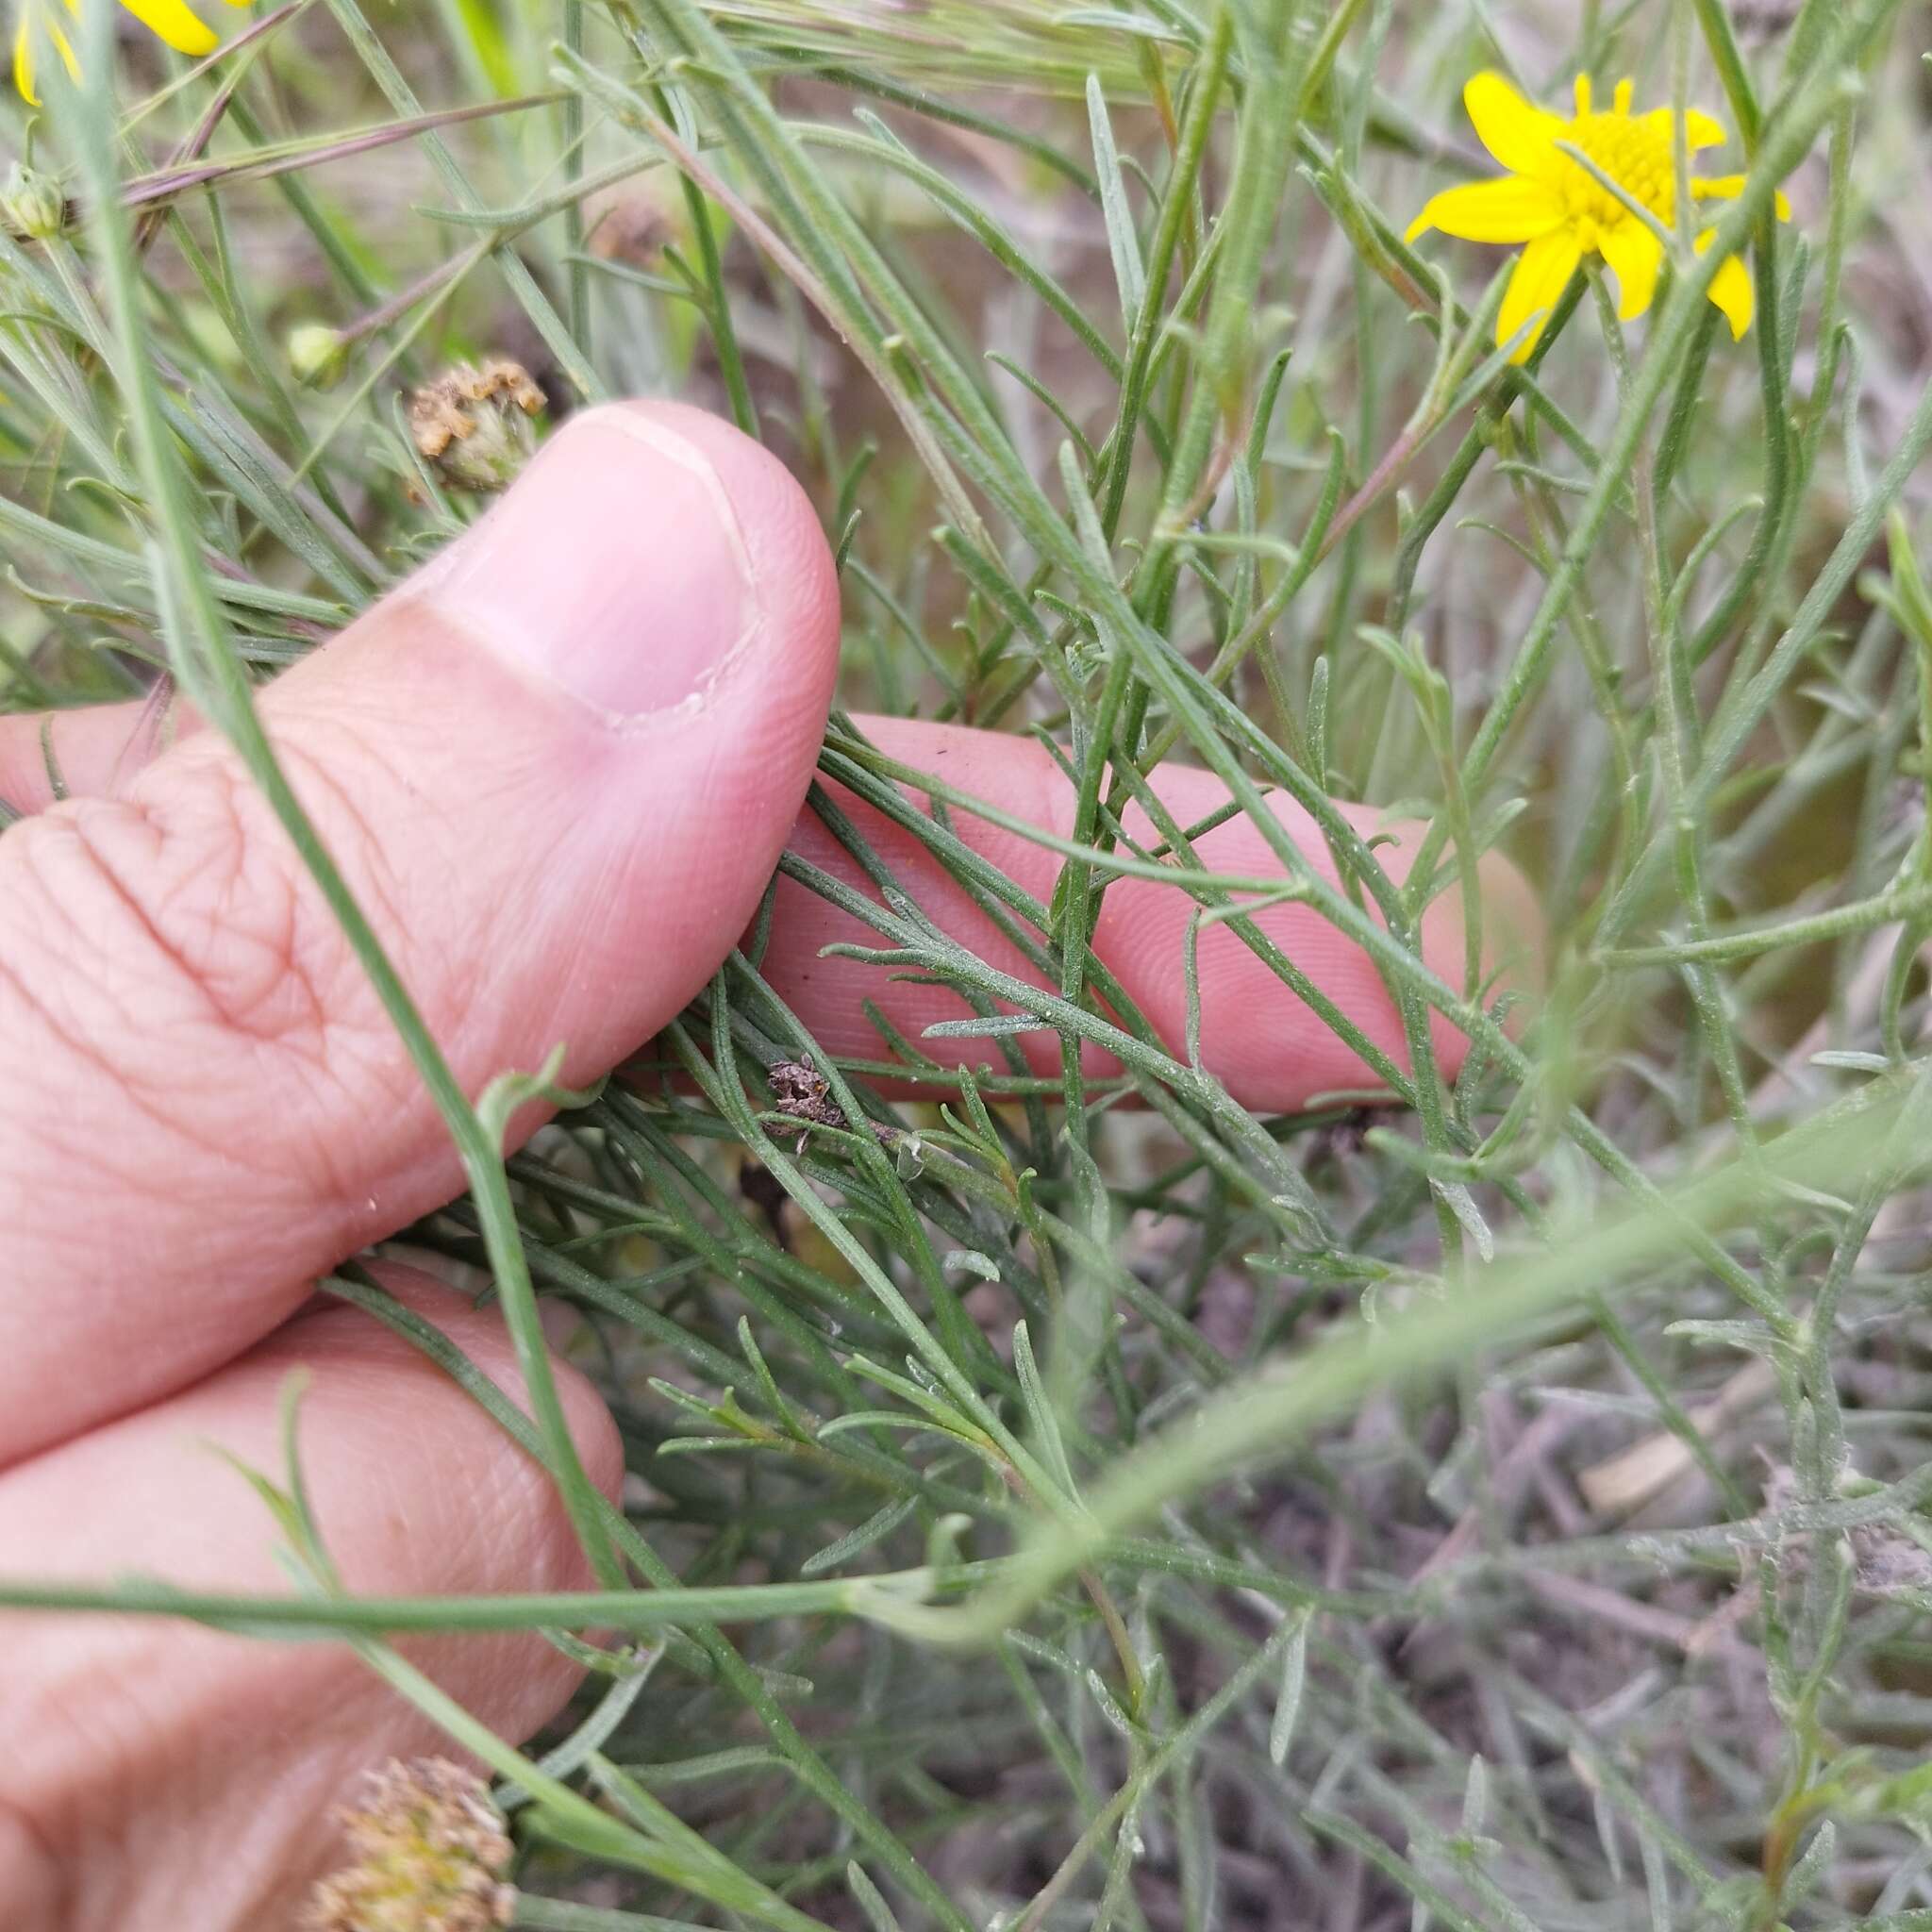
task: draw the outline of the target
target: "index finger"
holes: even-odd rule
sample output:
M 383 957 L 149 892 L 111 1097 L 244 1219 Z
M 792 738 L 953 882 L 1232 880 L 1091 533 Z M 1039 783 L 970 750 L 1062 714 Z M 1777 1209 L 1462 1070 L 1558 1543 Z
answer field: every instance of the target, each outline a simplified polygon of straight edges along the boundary
M 1389 1091 L 1384 1073 L 1357 1054 L 1317 1007 L 1324 1001 L 1398 1070 L 1409 1069 L 1407 1037 L 1396 1000 L 1363 947 L 1309 904 L 1264 904 L 1251 916 L 1316 1001 L 1298 992 L 1224 922 L 1201 927 L 1197 939 L 1200 1060 L 1241 1104 L 1259 1112 L 1293 1110 L 1328 1092 Z M 1000 1063 L 999 1048 L 991 1038 L 921 1038 L 929 1025 L 970 1019 L 973 1006 L 950 988 L 859 958 L 822 956 L 829 944 L 887 945 L 874 929 L 790 876 L 779 879 L 763 974 L 824 1049 L 858 1060 L 892 1057 L 890 1043 L 864 1010 L 870 1001 L 897 1032 L 946 1068 Z M 882 716 L 858 721 L 885 755 L 1064 840 L 1074 830 L 1074 785 L 1046 748 L 1028 739 Z M 1107 885 L 1091 948 L 1171 1055 L 1185 1057 L 1189 1028 L 1188 936 L 1200 902 L 1181 885 L 1125 875 Z M 826 788 L 899 884 L 952 941 L 1025 986 L 1052 990 L 1049 979 L 914 833 L 836 785 Z M 1484 983 L 1524 990 L 1537 984 L 1543 928 L 1522 874 L 1493 852 L 1480 860 Z M 1065 857 L 1051 847 L 955 805 L 946 811 L 951 831 L 1038 902 L 1049 901 Z M 1236 814 L 1190 841 L 1201 867 L 1246 879 L 1287 876 L 1260 826 Z M 1161 766 L 1151 788 L 1183 829 L 1224 811 L 1230 796 L 1222 780 L 1199 769 Z M 880 896 L 859 865 L 808 806 L 788 849 L 875 902 Z M 1465 932 L 1457 893 L 1438 897 L 1422 919 L 1424 962 L 1453 986 L 1461 984 Z M 1399 885 L 1422 842 L 1420 824 L 1387 821 L 1375 808 L 1342 807 L 1359 831 L 1387 839 L 1376 855 Z M 1291 800 L 1277 794 L 1267 801 L 1314 873 L 1332 883 L 1339 874 L 1319 825 Z M 1468 1039 L 1439 1012 L 1429 1024 L 1437 1061 L 1452 1078 L 1468 1056 Z M 1044 1028 L 1012 1036 L 1034 1073 L 1058 1073 L 1058 1036 Z M 1149 814 L 1136 805 L 1125 813 L 1125 831 L 1144 850 L 1162 843 Z M 1108 1054 L 1089 1045 L 1082 1059 L 1090 1079 L 1119 1071 Z M 903 789 L 923 812 L 927 803 L 910 784 Z

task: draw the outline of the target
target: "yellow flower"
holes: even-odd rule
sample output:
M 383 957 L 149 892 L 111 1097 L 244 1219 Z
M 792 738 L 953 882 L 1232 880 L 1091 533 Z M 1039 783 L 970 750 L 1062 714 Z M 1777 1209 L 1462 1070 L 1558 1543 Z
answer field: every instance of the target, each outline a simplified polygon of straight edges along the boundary
M 1507 289 L 1496 325 L 1499 345 L 1531 325 L 1510 358 L 1524 360 L 1571 277 L 1588 255 L 1600 256 L 1616 278 L 1622 320 L 1643 315 L 1652 302 L 1665 250 L 1652 228 L 1557 143 L 1568 142 L 1669 231 L 1675 222 L 1673 109 L 1631 113 L 1632 82 L 1619 82 L 1609 112 L 1594 112 L 1591 79 L 1577 75 L 1574 117 L 1566 121 L 1527 102 L 1501 75 L 1483 71 L 1468 81 L 1463 99 L 1482 143 L 1509 174 L 1498 179 L 1452 188 L 1432 197 L 1407 232 L 1409 242 L 1433 227 L 1457 238 L 1487 242 L 1525 244 Z M 1741 260 L 1734 255 L 1723 262 L 1707 292 L 1740 338 L 1754 316 L 1753 283 Z M 1692 109 L 1685 117 L 1686 146 L 1692 152 L 1725 143 L 1726 132 L 1710 115 Z M 1689 192 L 1697 203 L 1733 198 L 1742 191 L 1744 176 L 1691 177 Z M 1692 244 L 1703 254 L 1712 239 L 1708 228 Z M 1790 207 L 1780 192 L 1777 214 L 1789 220 Z
M 73 76 L 79 77 L 72 44 L 57 17 L 52 17 L 50 0 L 17 0 L 18 18 L 14 44 L 14 77 L 19 93 L 31 105 L 39 105 L 34 83 L 41 36 L 49 40 Z M 120 0 L 120 5 L 173 49 L 194 57 L 206 56 L 218 46 L 221 39 L 184 0 Z M 68 12 L 78 16 L 80 0 L 64 0 Z M 245 6 L 249 0 L 227 0 L 230 6 Z

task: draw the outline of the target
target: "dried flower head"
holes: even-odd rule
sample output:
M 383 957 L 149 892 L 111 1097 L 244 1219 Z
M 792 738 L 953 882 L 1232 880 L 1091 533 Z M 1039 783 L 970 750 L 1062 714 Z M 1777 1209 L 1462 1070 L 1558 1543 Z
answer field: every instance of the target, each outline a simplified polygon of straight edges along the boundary
M 514 1849 L 482 1780 L 448 1759 L 431 1758 L 392 1762 L 369 1775 L 366 1802 L 338 1814 L 350 1847 L 350 1861 L 312 1890 L 302 1924 L 311 1932 L 483 1932 L 510 1924 L 516 1890 L 502 1879 Z
M 679 225 L 670 208 L 650 190 L 641 187 L 611 196 L 594 215 L 587 240 L 588 250 L 596 258 L 648 271 L 659 267 L 667 245 L 679 239 Z
M 532 420 L 544 408 L 543 394 L 520 363 L 499 358 L 477 368 L 459 364 L 411 393 L 407 417 L 416 449 L 452 486 L 475 491 L 489 492 L 504 490 L 534 454 L 535 441 Z

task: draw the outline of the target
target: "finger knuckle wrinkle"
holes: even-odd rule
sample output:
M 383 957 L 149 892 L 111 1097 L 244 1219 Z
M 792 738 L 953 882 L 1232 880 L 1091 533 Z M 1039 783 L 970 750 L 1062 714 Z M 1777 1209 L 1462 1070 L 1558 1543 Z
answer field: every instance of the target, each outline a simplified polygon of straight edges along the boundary
M 74 1922 L 71 1892 L 64 1862 L 56 1857 L 51 1841 L 27 1811 L 0 1794 L 0 1921 L 12 1932 L 68 1932 Z
M 358 1023 L 362 995 L 348 944 L 264 802 L 242 774 L 213 760 L 178 772 L 160 802 L 83 802 L 59 819 L 46 821 L 30 855 L 44 914 L 39 941 L 62 955 L 54 964 L 80 976 L 122 1024 L 176 1041 L 270 1048 L 325 1068 L 338 1049 L 335 1034 Z

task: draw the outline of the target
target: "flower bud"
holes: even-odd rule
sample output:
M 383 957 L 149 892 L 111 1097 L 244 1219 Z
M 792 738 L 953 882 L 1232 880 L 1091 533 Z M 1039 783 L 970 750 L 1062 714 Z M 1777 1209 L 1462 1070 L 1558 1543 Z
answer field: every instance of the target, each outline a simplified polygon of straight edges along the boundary
M 340 380 L 347 360 L 347 344 L 340 332 L 321 323 L 302 324 L 290 331 L 285 345 L 290 367 L 297 382 L 304 387 L 325 391 Z
M 9 171 L 4 193 L 0 193 L 0 209 L 11 228 L 28 240 L 44 241 L 61 232 L 66 223 L 66 200 L 52 178 L 15 163 Z

